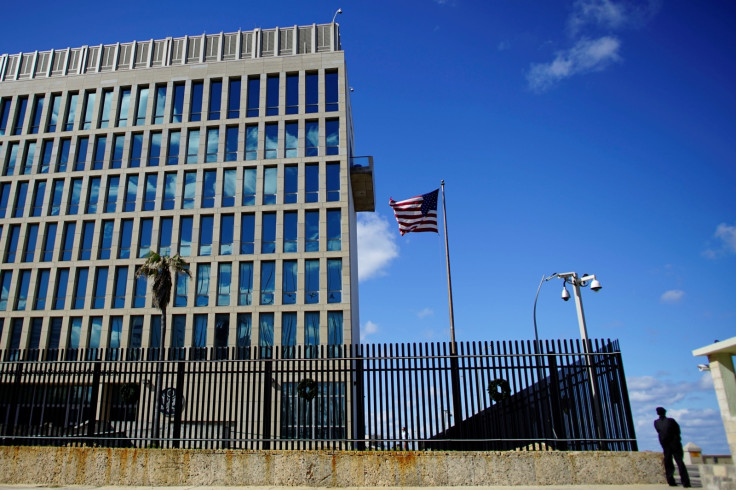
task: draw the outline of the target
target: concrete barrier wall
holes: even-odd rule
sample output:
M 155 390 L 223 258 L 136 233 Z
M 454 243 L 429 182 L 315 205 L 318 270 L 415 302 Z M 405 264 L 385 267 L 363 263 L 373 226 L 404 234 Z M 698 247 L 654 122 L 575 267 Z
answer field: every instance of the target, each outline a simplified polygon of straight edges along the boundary
M 645 452 L 388 452 L 308 451 L 258 451 L 88 448 L 84 447 L 0 447 L 0 484 L 172 486 L 242 485 L 263 486 L 323 486 L 327 487 L 386 486 L 564 485 L 569 484 L 644 484 L 665 483 L 660 453 Z

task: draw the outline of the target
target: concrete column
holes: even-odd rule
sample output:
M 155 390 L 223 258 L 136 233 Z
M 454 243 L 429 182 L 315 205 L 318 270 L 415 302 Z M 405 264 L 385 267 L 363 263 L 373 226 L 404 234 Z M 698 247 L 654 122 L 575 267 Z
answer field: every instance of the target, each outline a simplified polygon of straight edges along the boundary
M 711 373 L 718 402 L 730 450 L 732 456 L 736 456 L 736 376 L 734 369 L 733 356 L 729 353 L 716 353 L 708 355 Z

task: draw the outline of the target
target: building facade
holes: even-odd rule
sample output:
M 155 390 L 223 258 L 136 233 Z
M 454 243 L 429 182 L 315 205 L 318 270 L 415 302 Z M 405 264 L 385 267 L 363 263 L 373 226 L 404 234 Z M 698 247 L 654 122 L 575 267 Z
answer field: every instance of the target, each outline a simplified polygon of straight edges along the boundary
M 227 357 L 236 348 L 279 346 L 327 346 L 359 342 L 356 212 L 374 210 L 372 159 L 354 159 L 352 125 L 344 53 L 341 48 L 337 23 L 71 48 L 0 56 L 0 348 L 10 355 L 17 349 L 41 350 L 74 358 L 78 349 L 161 347 L 160 311 L 153 306 L 148 282 L 134 274 L 150 251 L 184 257 L 193 278 L 176 277 L 168 312 L 165 347 L 214 349 L 215 355 Z

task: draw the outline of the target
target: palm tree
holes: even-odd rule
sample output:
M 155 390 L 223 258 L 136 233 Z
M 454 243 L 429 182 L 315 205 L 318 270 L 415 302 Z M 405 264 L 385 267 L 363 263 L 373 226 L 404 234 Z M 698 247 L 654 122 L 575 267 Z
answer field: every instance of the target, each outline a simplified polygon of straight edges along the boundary
M 184 274 L 191 278 L 191 274 L 187 264 L 178 254 L 172 257 L 168 256 L 162 256 L 152 250 L 147 256 L 146 261 L 136 272 L 136 277 L 154 278 L 151 289 L 153 296 L 153 305 L 161 310 L 161 337 L 158 358 L 159 362 L 156 388 L 158 393 L 162 388 L 162 362 L 164 357 L 166 330 L 166 310 L 170 302 L 173 283 L 172 274 Z M 154 422 L 154 438 L 159 439 L 159 417 L 160 403 L 157 399 L 158 410 Z

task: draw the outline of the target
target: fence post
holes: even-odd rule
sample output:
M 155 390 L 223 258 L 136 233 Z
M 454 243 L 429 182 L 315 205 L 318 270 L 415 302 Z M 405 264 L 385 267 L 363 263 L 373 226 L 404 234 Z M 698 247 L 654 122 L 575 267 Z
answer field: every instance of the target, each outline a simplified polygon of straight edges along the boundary
M 185 361 L 179 360 L 177 363 L 176 396 L 175 403 L 173 438 L 173 448 L 180 448 L 182 414 L 183 410 L 183 394 L 184 385 Z
M 564 430 L 564 426 L 561 415 L 561 406 L 559 392 L 560 384 L 558 376 L 557 360 L 555 355 L 552 353 L 548 356 L 550 373 L 549 378 L 548 389 L 550 397 L 553 427 L 554 435 L 557 441 L 557 450 L 568 450 L 567 435 Z
M 263 449 L 266 450 L 270 449 L 271 429 L 272 381 L 272 376 L 273 370 L 272 361 L 270 358 L 264 361 L 263 406 Z
M 95 435 L 95 429 L 97 422 L 97 411 L 98 407 L 101 375 L 101 362 L 98 357 L 94 362 L 93 378 L 92 383 L 92 390 L 90 404 L 90 411 L 87 430 L 87 436 L 91 442 Z
M 15 429 L 15 420 L 17 420 L 17 410 L 19 393 L 22 385 L 21 380 L 23 373 L 23 363 L 19 362 L 16 365 L 16 370 L 10 402 L 6 413 L 4 425 L 5 429 L 5 435 L 7 436 L 14 435 Z

